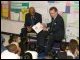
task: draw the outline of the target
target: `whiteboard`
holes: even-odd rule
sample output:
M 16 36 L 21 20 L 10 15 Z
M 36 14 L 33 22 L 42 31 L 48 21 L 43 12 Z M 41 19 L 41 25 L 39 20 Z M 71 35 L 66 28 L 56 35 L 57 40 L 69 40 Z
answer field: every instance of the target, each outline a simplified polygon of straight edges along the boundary
M 9 20 L 1 19 L 1 30 L 2 32 L 6 32 L 16 34 L 20 34 L 21 30 L 22 27 L 23 29 L 24 23 L 22 22 L 11 21 Z

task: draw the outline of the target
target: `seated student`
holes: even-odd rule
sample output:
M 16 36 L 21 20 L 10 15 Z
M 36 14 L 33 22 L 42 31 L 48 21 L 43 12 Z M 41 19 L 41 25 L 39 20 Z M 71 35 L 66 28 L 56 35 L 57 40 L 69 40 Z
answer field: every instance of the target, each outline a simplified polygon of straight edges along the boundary
M 32 59 L 32 57 L 31 53 L 27 52 L 29 53 L 24 54 L 22 57 L 22 59 Z
M 7 46 L 7 49 L 9 50 L 5 50 L 5 51 L 1 53 L 1 59 L 20 59 L 20 56 L 16 53 L 18 53 L 18 49 L 16 45 L 15 44 L 11 44 Z
M 57 54 L 57 57 L 55 58 L 62 59 L 67 59 L 67 54 L 65 50 L 66 50 L 66 44 L 64 43 L 63 42 L 60 46 L 60 50 Z
M 76 54 L 76 49 L 78 45 L 77 41 L 75 39 L 71 39 L 69 45 L 69 50 L 67 52 L 67 56 L 72 56 L 73 58 L 74 60 L 76 56 L 75 52 Z
M 77 54 L 76 59 L 79 59 L 79 37 L 77 41 L 78 43 L 78 45 L 76 51 L 76 56 Z
M 15 44 L 17 47 L 18 52 L 17 53 L 19 56 L 21 53 L 21 49 L 18 43 L 17 42 L 13 42 L 10 44 Z
M 8 40 L 9 44 L 13 42 L 18 42 L 18 36 L 14 34 L 11 34 L 10 37 L 9 42 Z
M 76 58 L 74 59 L 79 59 L 79 46 L 78 44 L 76 51 Z
M 34 59 L 38 59 L 38 53 L 35 51 L 28 51 L 30 50 L 26 51 L 23 57 L 23 59 Z M 24 58 L 24 57 L 25 57 L 26 58 Z
M 67 59 L 73 59 L 73 57 L 71 56 L 67 56 Z
M 1 54 L 5 49 L 6 51 L 6 49 L 3 44 L 4 41 L 5 43 L 5 40 L 3 36 L 1 34 Z
M 53 59 L 53 57 L 52 56 L 48 56 L 43 59 Z
M 20 51 L 21 52 L 20 44 L 18 42 L 18 36 L 14 34 L 10 35 L 10 38 L 8 42 L 10 43 L 8 44 L 15 44 L 18 48 Z M 20 55 L 20 54 L 19 53 L 19 55 Z

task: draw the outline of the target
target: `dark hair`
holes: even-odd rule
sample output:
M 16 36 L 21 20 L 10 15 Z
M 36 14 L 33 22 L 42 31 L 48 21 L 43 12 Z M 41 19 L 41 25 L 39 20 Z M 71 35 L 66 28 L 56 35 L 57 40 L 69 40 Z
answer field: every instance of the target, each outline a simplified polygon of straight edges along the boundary
M 50 11 L 54 9 L 56 13 L 58 11 L 56 7 L 52 7 L 48 10 Z
M 71 39 L 69 44 L 69 48 L 74 55 L 76 49 L 78 46 L 78 44 L 76 40 L 75 39 Z
M 23 55 L 23 59 L 32 59 L 32 57 L 31 53 L 28 52 Z
M 66 51 L 65 50 L 67 46 L 63 41 L 60 46 L 60 50 L 62 51 Z
M 2 45 L 4 41 L 5 43 L 5 38 L 1 35 L 1 43 Z
M 13 42 L 17 35 L 13 34 L 11 34 L 10 37 L 9 42 L 8 40 L 9 44 Z

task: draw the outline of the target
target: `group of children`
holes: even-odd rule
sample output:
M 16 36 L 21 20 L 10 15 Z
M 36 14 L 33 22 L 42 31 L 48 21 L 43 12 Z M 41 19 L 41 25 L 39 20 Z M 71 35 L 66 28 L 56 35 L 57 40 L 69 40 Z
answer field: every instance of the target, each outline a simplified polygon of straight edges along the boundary
M 71 39 L 69 43 L 65 43 L 63 42 L 60 46 L 60 51 L 59 51 L 55 54 L 55 58 L 53 53 L 51 56 L 50 54 L 47 58 L 46 56 L 45 59 L 79 59 L 79 46 L 78 42 L 74 39 Z M 8 40 L 9 44 L 8 46 L 4 46 L 3 44 L 5 41 L 5 40 L 1 34 L 1 59 L 21 59 L 21 55 L 23 57 L 21 54 L 21 50 L 22 50 L 18 42 L 18 36 L 13 34 L 14 35 L 10 35 L 10 39 Z M 30 59 L 29 57 L 28 59 Z M 53 56 L 52 57 L 52 55 L 53 55 Z M 27 60 L 27 57 L 26 58 Z

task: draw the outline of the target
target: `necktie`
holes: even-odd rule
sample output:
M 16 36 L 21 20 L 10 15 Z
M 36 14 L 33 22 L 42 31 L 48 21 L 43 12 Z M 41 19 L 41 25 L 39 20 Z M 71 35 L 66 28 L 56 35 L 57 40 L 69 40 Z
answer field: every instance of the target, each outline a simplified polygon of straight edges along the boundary
M 31 16 L 32 26 L 34 25 L 34 16 Z

